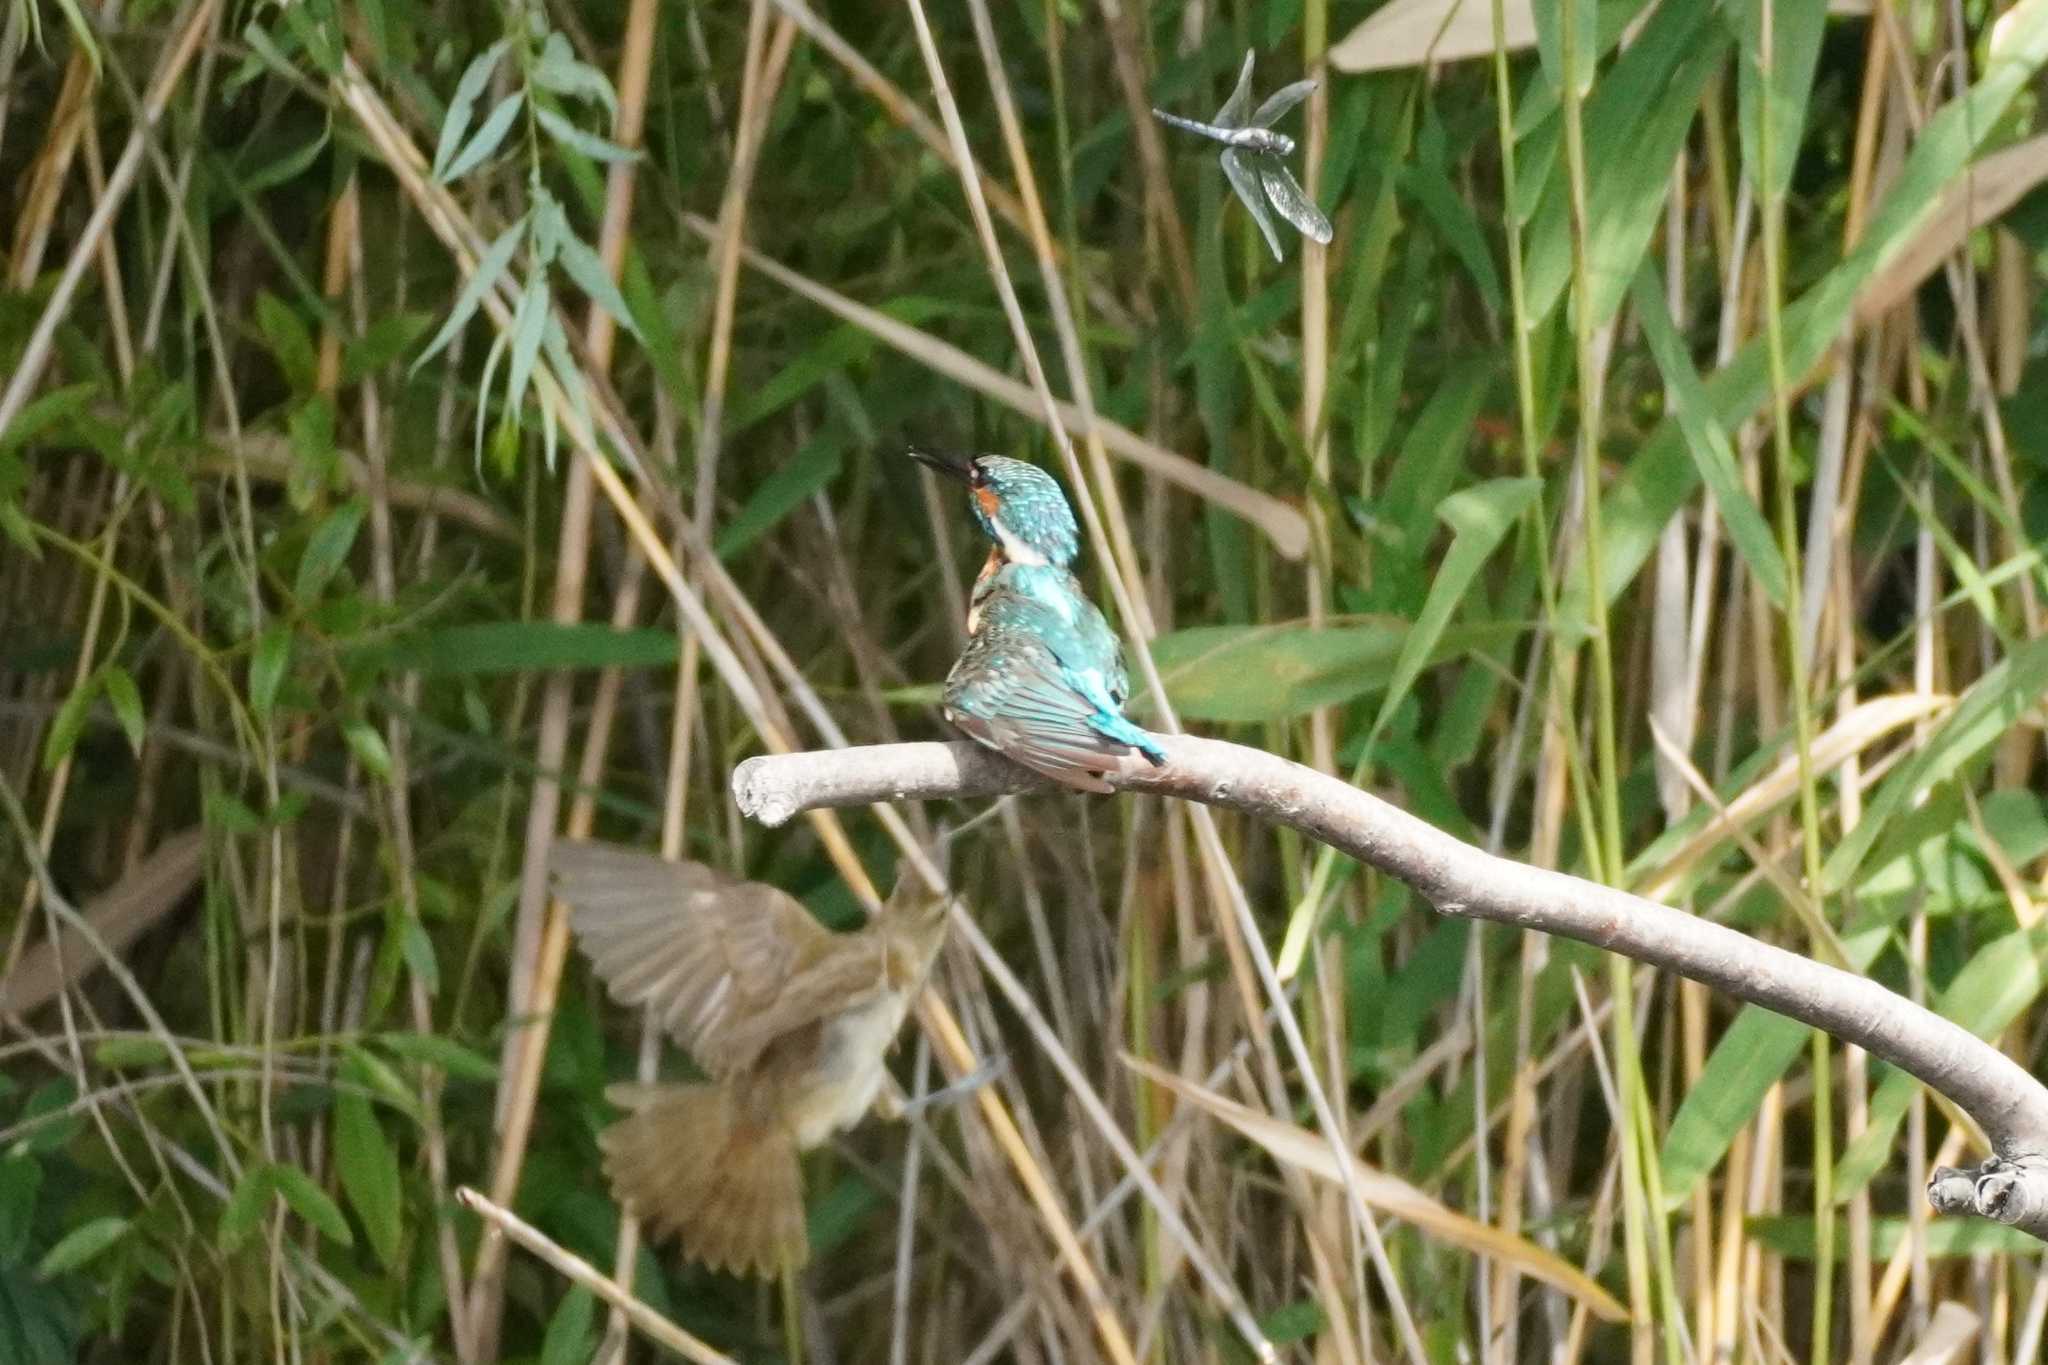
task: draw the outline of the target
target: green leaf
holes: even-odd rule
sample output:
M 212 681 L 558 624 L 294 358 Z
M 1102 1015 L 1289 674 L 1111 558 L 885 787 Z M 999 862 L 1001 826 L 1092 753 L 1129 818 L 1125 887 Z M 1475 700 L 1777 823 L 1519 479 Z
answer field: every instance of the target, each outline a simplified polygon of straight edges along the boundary
M 341 1246 L 353 1246 L 353 1236 L 340 1209 L 330 1197 L 316 1185 L 306 1173 L 295 1166 L 280 1163 L 271 1167 L 275 1187 L 295 1213 L 307 1223 Z
M 566 233 L 558 244 L 557 259 L 576 286 L 635 338 L 640 339 L 639 328 L 621 292 L 595 251 L 572 233 Z
M 1887 193 L 1874 211 L 1854 253 L 1783 311 L 1784 371 L 1802 375 L 1817 365 L 1836 342 L 1864 283 L 1898 256 L 1940 205 L 1950 186 L 1974 173 L 1970 164 L 1977 149 L 2002 127 L 2005 113 L 2048 57 L 2048 5 L 2030 0 L 2007 11 L 1984 75 L 1963 99 L 1949 103 L 1929 118 Z M 1666 418 L 1611 488 L 1603 506 L 1603 563 L 1610 602 L 1625 592 L 1653 549 L 1664 525 L 1694 488 L 1697 476 L 1674 421 Z M 1706 381 L 1706 390 L 1723 429 L 1733 430 L 1760 411 L 1771 395 L 1765 338 L 1759 337 L 1744 346 L 1733 361 Z M 1559 613 L 1566 620 L 1586 619 L 1584 564 L 1571 579 Z M 1658 167 L 1658 176 L 1668 175 L 1668 158 Z M 1649 153 L 1623 149 L 1626 157 Z
M 248 683 L 250 708 L 259 721 L 267 718 L 274 705 L 280 687 L 289 667 L 292 647 L 292 632 L 289 626 L 274 622 L 259 635 L 251 654 Z
M 601 71 L 576 59 L 567 38 L 558 31 L 549 33 L 540 56 L 529 71 L 534 83 L 557 94 L 595 101 L 616 119 L 617 101 L 611 83 Z
M 578 1285 L 571 1288 L 550 1320 L 541 1347 L 539 1365 L 580 1365 L 590 1359 L 595 1346 L 592 1330 L 595 1300 L 588 1288 Z
M 353 546 L 365 512 L 365 504 L 361 498 L 353 498 L 337 507 L 313 530 L 302 553 L 295 580 L 295 595 L 301 604 L 312 604 L 345 562 Z
M 109 664 L 103 671 L 102 683 L 112 710 L 133 751 L 139 756 L 146 731 L 146 723 L 141 700 L 135 681 L 125 668 L 117 664 Z
M 54 770 L 72 751 L 89 715 L 90 707 L 102 680 L 96 672 L 84 680 L 64 699 L 53 718 L 45 742 L 42 758 L 45 770 Z
M 1983 1219 L 1936 1217 L 1919 1228 L 1920 1248 L 1930 1258 L 1947 1259 L 1990 1253 L 2019 1257 L 2037 1253 L 2041 1244 L 2027 1233 Z M 1816 1220 L 1810 1215 L 1775 1215 L 1745 1218 L 1745 1228 L 1755 1240 L 1777 1254 L 1797 1260 L 1812 1261 L 1817 1255 Z M 1891 1217 L 1872 1219 L 1870 1252 L 1878 1260 L 1889 1260 L 1917 1234 L 1908 1219 Z M 1852 1244 L 1845 1222 L 1838 1220 L 1832 1243 L 1835 1259 L 1848 1257 Z
M 224 1206 L 217 1232 L 217 1241 L 222 1250 L 231 1253 L 260 1225 L 269 1208 L 270 1199 L 277 1189 L 274 1166 L 257 1162 L 246 1168 Z
M 367 1239 L 381 1262 L 393 1272 L 401 1271 L 402 1197 L 398 1160 L 367 1098 L 352 1090 L 339 1090 L 336 1095 L 334 1118 L 335 1163 L 339 1180 L 366 1233 Z
M 42 1165 L 31 1153 L 15 1150 L 0 1155 L 0 1267 L 21 1261 L 34 1229 L 34 1216 L 42 1181 Z
M 1779 1081 L 1805 1049 L 1812 1032 L 1807 1025 L 1755 1006 L 1745 1006 L 1714 1048 L 1697 1083 L 1690 1086 L 1666 1134 L 1659 1162 L 1666 1211 L 1676 1211 L 1690 1199 L 1699 1182 L 1720 1164 L 1738 1131 L 1751 1122 L 1771 1086 Z M 1865 971 L 1889 941 L 1889 932 L 1880 928 L 1842 936 L 1850 968 Z
M 536 272 L 528 281 L 523 290 L 510 327 L 510 361 L 506 389 L 506 416 L 515 420 L 540 352 L 546 322 L 551 311 L 549 294 L 543 276 Z
M 1667 407 L 1678 424 L 1697 471 L 1705 483 L 1736 548 L 1774 606 L 1783 611 L 1789 594 L 1787 569 L 1775 537 L 1742 481 L 1726 431 L 1717 421 L 1710 400 L 1673 325 L 1653 268 L 1646 263 L 1637 275 L 1631 297 L 1645 338 L 1667 387 Z
M 1533 478 L 1500 478 L 1455 492 L 1441 501 L 1436 513 L 1455 532 L 1452 544 L 1435 571 L 1424 606 L 1403 641 L 1377 718 L 1368 737 L 1368 745 L 1376 741 L 1435 649 L 1456 610 L 1482 566 L 1519 517 L 1541 492 L 1541 481 Z
M 293 309 L 266 290 L 256 299 L 256 315 L 258 326 L 293 392 L 303 394 L 312 392 L 316 384 L 317 370 L 316 349 L 309 330 Z
M 1801 136 L 1828 8 L 1824 3 L 1780 4 L 1765 0 L 1736 0 L 1724 10 L 1725 20 L 1737 35 L 1739 126 L 1745 172 L 1759 198 L 1782 195 L 1789 186 Z M 1767 15 L 1771 26 L 1771 61 L 1768 73 L 1763 66 L 1763 24 Z M 1762 137 L 1764 96 L 1769 91 L 1772 136 L 1767 147 Z
M 438 1068 L 453 1077 L 488 1083 L 495 1082 L 498 1076 L 498 1066 L 480 1053 L 437 1035 L 403 1032 L 378 1034 L 375 1041 L 393 1053 L 409 1060 Z
M 1711 0 L 1678 0 L 1657 6 L 1637 38 L 1615 63 L 1584 110 L 1585 155 L 1588 167 L 1585 256 L 1594 326 L 1611 319 L 1662 219 L 1676 155 L 1690 129 L 1707 82 L 1720 70 L 1729 35 L 1714 21 Z M 1568 176 L 1561 149 L 1541 185 L 1527 239 L 1526 302 L 1530 323 L 1545 317 L 1563 294 L 1573 267 Z
M 1565 0 L 1534 0 L 1531 7 L 1541 68 L 1551 86 L 1560 92 L 1564 87 Z M 1573 0 L 1573 75 L 1579 94 L 1583 97 L 1592 87 L 1599 52 L 1598 33 L 1598 4 L 1593 0 Z
M 813 435 L 790 459 L 778 466 L 757 486 L 737 514 L 726 523 L 715 542 L 715 554 L 727 561 L 772 529 L 810 497 L 838 477 L 842 469 L 844 448 L 836 433 L 826 430 Z
M 1316 628 L 1301 624 L 1197 627 L 1171 633 L 1153 641 L 1153 653 L 1176 710 L 1186 718 L 1220 721 L 1262 722 L 1282 719 L 1321 707 L 1347 702 L 1388 684 L 1409 629 L 1405 623 L 1375 620 L 1358 624 Z M 1447 629 L 1428 658 L 1435 661 L 1511 639 L 1520 627 L 1485 625 Z
M 18 450 L 43 433 L 86 411 L 100 393 L 100 385 L 93 381 L 85 381 L 49 391 L 25 405 L 19 414 L 0 436 L 0 454 Z
M 392 758 L 384 740 L 369 722 L 361 720 L 352 720 L 343 725 L 343 734 L 348 746 L 365 768 L 381 780 L 390 781 L 393 776 Z
M 131 1227 L 130 1219 L 117 1216 L 103 1216 L 89 1221 L 67 1233 L 39 1261 L 35 1272 L 40 1278 L 48 1279 L 77 1270 L 108 1250 L 127 1235 Z
M 440 329 L 411 367 L 413 373 L 448 345 L 477 309 L 486 293 L 493 288 L 505 272 L 518 246 L 526 221 L 522 219 L 509 226 L 487 247 Z
M 600 162 L 621 163 L 639 160 L 641 154 L 577 127 L 574 123 L 543 104 L 535 103 L 534 113 L 542 128 L 562 146 Z
M 1968 762 L 2005 736 L 2048 690 L 2048 637 L 2027 642 L 1978 678 L 1927 741 L 1887 777 L 1862 817 L 1828 857 L 1821 870 L 1824 895 L 1838 895 L 1853 881 L 1864 858 L 1891 821 L 1906 811 L 1921 792 L 1953 776 Z
M 525 100 L 524 90 L 514 92 L 501 99 L 469 141 L 436 178 L 445 185 L 459 179 L 480 164 L 499 148 Z
M 386 315 L 371 323 L 361 336 L 350 341 L 344 350 L 342 384 L 351 384 L 384 368 L 404 353 L 432 323 L 430 314 L 414 311 Z
M 432 172 L 436 180 L 447 180 L 445 172 L 473 119 L 475 106 L 498 63 L 508 49 L 509 39 L 501 38 L 477 55 L 466 68 L 454 91 L 438 137 Z
M 440 983 L 438 960 L 431 939 L 417 918 L 406 918 L 401 925 L 401 949 L 409 968 L 421 982 L 430 998 L 438 996 Z

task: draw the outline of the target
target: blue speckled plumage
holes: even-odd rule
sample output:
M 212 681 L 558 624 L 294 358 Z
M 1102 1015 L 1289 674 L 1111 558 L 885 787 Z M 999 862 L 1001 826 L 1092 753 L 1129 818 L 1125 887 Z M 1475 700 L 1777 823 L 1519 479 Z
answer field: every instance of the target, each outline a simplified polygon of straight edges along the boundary
M 977 579 L 967 620 L 968 644 L 945 681 L 945 716 L 973 739 L 1071 787 L 1092 792 L 1112 791 L 1102 775 L 1117 770 L 1134 750 L 1156 766 L 1167 762 L 1159 743 L 1121 714 L 1129 688 L 1119 640 L 1069 569 L 1079 552 L 1078 526 L 1057 481 L 1033 464 L 998 456 L 950 457 L 912 450 L 912 457 L 967 484 L 976 519 L 994 545 Z
M 1005 562 L 1043 562 L 1061 570 L 1069 567 L 1079 553 L 1079 528 L 1059 483 L 1035 464 L 998 455 L 979 455 L 963 459 L 912 449 L 912 457 L 969 485 L 971 507 L 979 525 L 995 544 L 997 552 Z

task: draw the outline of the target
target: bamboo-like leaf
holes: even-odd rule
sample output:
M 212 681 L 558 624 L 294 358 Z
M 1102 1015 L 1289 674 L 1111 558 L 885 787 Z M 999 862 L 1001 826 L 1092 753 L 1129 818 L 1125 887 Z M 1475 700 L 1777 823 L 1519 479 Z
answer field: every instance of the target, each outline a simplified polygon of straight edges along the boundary
M 141 698 L 134 679 L 127 669 L 117 664 L 108 664 L 103 671 L 102 684 L 110 706 L 133 752 L 139 756 L 144 739 L 146 723 Z
M 531 68 L 530 75 L 535 84 L 558 94 L 596 101 L 615 119 L 618 113 L 616 96 L 610 81 L 600 70 L 577 59 L 567 38 L 558 31 L 549 33 L 539 58 Z
M 1788 187 L 1802 134 L 1826 13 L 1820 4 L 1780 4 L 1770 0 L 1736 0 L 1724 9 L 1725 20 L 1735 32 L 1738 52 L 1738 116 L 1745 172 L 1759 197 L 1782 195 Z M 1766 87 L 1770 96 L 1772 136 L 1766 147 L 1762 133 Z M 1769 71 L 1763 66 L 1766 15 L 1771 26 Z
M 300 1218 L 342 1247 L 353 1246 L 353 1235 L 338 1205 L 302 1170 L 290 1164 L 279 1163 L 270 1167 L 276 1191 L 283 1196 L 287 1204 Z
M 310 604 L 316 600 L 345 562 L 353 546 L 366 510 L 366 505 L 361 498 L 354 498 L 334 509 L 313 530 L 302 553 L 295 580 L 295 596 L 301 604 Z
M 524 91 L 515 91 L 499 101 L 476 132 L 437 178 L 445 184 L 459 179 L 494 154 L 502 143 L 525 100 Z
M 2000 128 L 2007 111 L 2048 57 L 2048 0 L 2022 0 L 1999 19 L 1986 72 L 1962 99 L 1949 103 L 1929 118 L 1887 193 L 1874 210 L 1855 252 L 1783 311 L 1784 373 L 1801 376 L 1818 364 L 1840 334 L 1866 284 L 1889 266 L 1940 210 L 1951 187 L 1973 175 L 1972 153 Z M 1697 476 L 1674 420 L 1666 418 L 1612 487 L 1603 507 L 1603 561 L 1610 600 L 1623 594 L 1648 558 L 1665 523 L 1695 487 Z M 1772 393 L 1763 337 L 1744 345 L 1734 361 L 1705 381 L 1708 395 L 1723 429 L 1733 430 L 1760 410 Z M 1559 609 L 1567 620 L 1585 616 L 1583 568 L 1571 580 Z
M 545 327 L 551 308 L 550 296 L 542 276 L 537 273 L 529 278 L 522 293 L 509 330 L 509 364 L 506 388 L 506 416 L 516 422 L 543 343 Z
M 2048 637 L 2027 642 L 1977 679 L 1958 701 L 1952 713 L 1918 750 L 1887 777 L 1862 817 L 1831 853 L 1822 868 L 1822 891 L 1829 895 L 1838 894 L 1852 882 L 1863 860 L 1888 823 L 1929 787 L 1954 775 L 1959 768 L 2006 734 L 2048 691 Z
M 602 163 L 621 163 L 639 160 L 641 154 L 635 150 L 623 147 L 577 126 L 570 120 L 543 104 L 535 102 L 534 113 L 542 128 L 562 146 Z
M 1638 321 L 1667 388 L 1667 404 L 1680 429 L 1696 467 L 1713 498 L 1731 540 L 1772 603 L 1783 611 L 1789 595 L 1788 572 L 1776 539 L 1762 513 L 1743 484 L 1727 434 L 1715 418 L 1712 404 L 1672 324 L 1660 286 L 1647 263 L 1638 273 L 1631 296 Z
M 476 311 L 487 291 L 493 288 L 506 270 L 519 243 L 526 223 L 523 219 L 507 227 L 485 250 L 442 326 L 410 368 L 415 372 L 449 344 L 460 329 Z
M 1661 219 L 1676 155 L 1688 134 L 1707 82 L 1720 70 L 1729 39 L 1726 30 L 1714 21 L 1712 0 L 1664 0 L 1651 15 L 1637 39 L 1614 64 L 1584 108 L 1586 162 L 1599 171 L 1589 178 L 1585 251 L 1593 322 L 1597 325 L 1610 319 L 1632 280 Z M 1547 315 L 1563 294 L 1573 267 L 1572 228 L 1564 157 L 1554 155 L 1545 178 L 1527 182 L 1534 208 L 1526 244 L 1527 316 L 1531 323 Z
M 259 636 L 251 653 L 248 681 L 248 700 L 252 713 L 260 720 L 266 718 L 271 710 L 290 663 L 292 639 L 290 626 L 274 622 Z
M 367 1098 L 353 1089 L 343 1089 L 336 1093 L 334 1116 L 335 1168 L 342 1187 L 363 1226 L 368 1242 L 381 1261 L 393 1271 L 401 1270 L 402 1193 L 398 1160 Z
M 571 232 L 559 241 L 557 258 L 570 279 L 595 303 L 602 308 L 631 335 L 640 340 L 639 328 L 621 292 L 595 251 Z
M 1382 704 L 1369 735 L 1368 746 L 1377 739 L 1440 642 L 1451 618 L 1482 566 L 1518 518 L 1541 491 L 1541 481 L 1531 478 L 1500 478 L 1452 493 L 1438 505 L 1437 516 L 1454 531 L 1453 541 L 1433 574 L 1427 598 L 1403 641 Z
M 1183 717 L 1217 721 L 1256 722 L 1278 720 L 1324 706 L 1338 705 L 1388 685 L 1409 628 L 1405 623 L 1377 620 L 1315 628 L 1299 622 L 1262 626 L 1193 627 L 1155 639 L 1152 651 L 1175 707 Z M 1428 658 L 1439 659 L 1511 638 L 1516 628 L 1488 625 L 1446 629 Z
M 246 1167 L 224 1206 L 216 1232 L 216 1241 L 223 1251 L 232 1253 L 261 1223 L 270 1206 L 270 1199 L 277 1189 L 273 1165 L 257 1163 Z
M 445 171 L 468 130 L 476 104 L 496 67 L 509 47 L 509 39 L 501 38 L 477 55 L 466 68 L 452 96 L 438 136 L 432 171 L 435 180 L 446 180 Z
M 1427 1235 L 1471 1253 L 1484 1256 L 1565 1293 L 1607 1321 L 1627 1321 L 1628 1310 L 1582 1270 L 1541 1247 L 1458 1213 L 1410 1184 L 1375 1169 L 1347 1153 L 1354 1182 L 1367 1206 L 1409 1223 Z M 1238 1130 L 1276 1160 L 1332 1182 L 1341 1180 L 1336 1155 L 1320 1134 L 1239 1104 L 1125 1052 L 1121 1059 L 1136 1072 Z
M 132 1225 L 128 1218 L 117 1216 L 103 1216 L 91 1220 L 70 1231 L 48 1250 L 37 1265 L 36 1272 L 40 1278 L 49 1279 L 81 1268 L 108 1250 L 127 1235 Z

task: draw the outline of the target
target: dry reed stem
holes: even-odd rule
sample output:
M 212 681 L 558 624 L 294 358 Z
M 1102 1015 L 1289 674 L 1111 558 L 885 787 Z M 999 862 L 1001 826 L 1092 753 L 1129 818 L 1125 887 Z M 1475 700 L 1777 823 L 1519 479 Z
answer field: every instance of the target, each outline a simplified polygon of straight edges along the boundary
M 564 433 L 623 521 L 631 537 L 655 569 L 743 711 L 772 749 L 791 751 L 789 740 L 765 710 L 763 699 L 637 503 L 599 449 L 596 437 L 544 366 L 537 369 L 533 380 L 539 397 L 553 409 Z M 427 178 L 424 160 L 349 56 L 344 56 L 336 91 L 382 153 L 413 201 L 465 270 L 474 270 L 480 242 L 450 198 Z M 995 1137 L 1030 1194 L 1101 1329 L 1123 1348 L 1116 1359 L 1132 1359 L 1098 1279 L 1053 1191 L 999 1099 L 985 1086 L 977 1099 Z M 934 1036 L 956 1077 L 971 1073 L 978 1064 L 945 1003 L 928 992 L 920 999 L 919 1017 Z M 828 853 L 857 893 L 872 904 L 880 901 L 836 819 L 824 812 L 813 822 Z M 482 304 L 499 328 L 507 327 L 511 314 L 502 295 L 488 292 Z M 514 1095 L 505 1112 L 532 1112 L 532 1098 Z M 480 1273 L 471 1298 L 485 1293 Z M 553 1002 L 533 1001 L 537 1014 Z M 600 403 L 598 416 L 610 418 Z M 479 1338 L 480 1353 L 490 1344 Z
M 857 302 L 746 246 L 741 257 L 749 266 L 922 364 L 1028 417 L 1045 421 L 1033 390 L 939 339 Z M 1254 525 L 1285 558 L 1298 559 L 1306 550 L 1308 535 L 1306 516 L 1290 504 L 1211 469 L 1108 420 L 1097 421 L 1107 450 Z M 1059 401 L 1054 407 L 1056 428 L 1068 432 L 1082 431 L 1084 420 L 1075 405 Z M 685 213 L 681 218 L 684 226 L 707 240 L 716 240 L 716 226 L 699 216 Z
M 192 0 L 172 25 L 173 35 L 160 57 L 123 152 L 107 178 L 105 190 L 75 241 L 56 283 L 23 348 L 15 370 L 0 398 L 0 432 L 11 427 L 39 383 L 50 359 L 57 328 L 68 313 L 80 281 L 97 256 L 99 246 L 132 189 L 146 151 L 171 98 L 212 23 L 219 0 Z
M 582 1286 L 620 1312 L 650 1340 L 702 1365 L 737 1365 L 730 1358 L 662 1316 L 657 1311 L 623 1289 L 583 1259 L 567 1251 L 531 1225 L 469 1186 L 456 1190 L 457 1201 L 577 1285 Z
M 1112 570 L 1106 578 L 1156 711 L 1169 733 L 1179 730 L 1175 714 L 1148 647 L 1141 575 L 1135 562 L 1118 559 L 1063 422 L 1003 258 L 977 177 L 966 171 L 976 163 L 921 0 L 908 0 L 907 8 L 960 173 L 959 180 L 999 298 L 1044 417 L 1070 477 L 1091 545 Z M 1188 810 L 1209 877 L 1228 905 L 1218 907 L 1217 917 L 1247 1021 L 1259 1017 L 1260 984 L 1279 1011 L 1280 1027 L 1327 1142 L 1341 1148 L 1338 1124 L 1251 912 L 1243 890 L 1208 812 L 1197 805 Z M 1355 1217 L 1390 1302 L 1404 1348 L 1416 1365 L 1426 1358 L 1401 1287 L 1347 1164 L 1338 1166 Z M 1285 1107 L 1285 1089 L 1272 1040 L 1261 1033 L 1257 1038 L 1270 1105 Z M 1097 457 L 1098 492 L 1118 512 L 1105 461 Z M 1056 327 L 1064 315 L 1055 307 Z

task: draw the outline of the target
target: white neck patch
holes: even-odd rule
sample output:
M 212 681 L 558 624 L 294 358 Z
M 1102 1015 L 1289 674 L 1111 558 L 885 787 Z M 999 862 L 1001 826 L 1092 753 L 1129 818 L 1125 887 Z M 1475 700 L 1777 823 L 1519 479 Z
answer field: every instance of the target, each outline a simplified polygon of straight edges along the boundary
M 1044 567 L 1049 562 L 1043 554 L 1017 537 L 1000 519 L 994 519 L 992 523 L 1006 559 L 1012 563 Z

